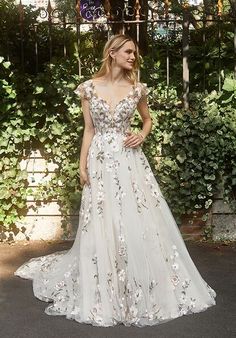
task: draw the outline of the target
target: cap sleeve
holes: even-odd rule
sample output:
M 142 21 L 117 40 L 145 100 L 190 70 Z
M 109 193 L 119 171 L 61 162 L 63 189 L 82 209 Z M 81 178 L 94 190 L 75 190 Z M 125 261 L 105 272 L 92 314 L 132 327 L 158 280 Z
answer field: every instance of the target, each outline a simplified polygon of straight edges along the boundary
M 147 96 L 149 92 L 148 87 L 147 89 L 147 84 L 145 83 L 140 83 L 140 88 L 141 86 L 140 90 L 141 88 L 140 93 L 140 98 L 144 97 L 142 96 Z
M 143 83 L 139 82 L 137 88 L 138 93 L 137 91 L 138 96 L 137 94 L 137 100 L 138 98 L 137 102 L 139 102 L 142 98 L 147 96 L 149 92 L 149 90 L 146 83 Z
M 91 97 L 91 88 L 89 80 L 87 81 L 86 81 L 78 85 L 76 89 L 74 90 L 75 94 L 76 94 L 82 99 L 90 99 Z

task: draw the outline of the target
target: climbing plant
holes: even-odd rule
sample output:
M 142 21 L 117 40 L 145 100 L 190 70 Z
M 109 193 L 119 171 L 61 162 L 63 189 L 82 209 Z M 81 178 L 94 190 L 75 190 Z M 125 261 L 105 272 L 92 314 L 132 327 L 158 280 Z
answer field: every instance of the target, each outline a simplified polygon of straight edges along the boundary
M 0 80 L 0 144 L 0 157 L 1 155 L 0 167 L 0 239 L 3 240 L 7 237 L 5 231 L 7 231 L 9 240 L 13 239 L 13 234 L 16 234 L 20 231 L 24 232 L 26 228 L 22 227 L 19 230 L 16 225 L 16 221 L 23 217 L 26 212 L 27 182 L 26 184 L 27 173 L 20 168 L 19 162 L 23 155 L 24 143 L 30 139 L 30 129 L 25 128 L 23 118 L 22 120 L 23 114 L 21 107 L 16 100 L 17 95 L 12 72 L 10 69 L 10 62 L 5 61 L 1 56 L 0 58 L 0 71 L 1 75 Z
M 45 72 L 40 73 L 36 76 L 24 75 L 12 70 L 10 63 L 0 58 L 0 107 L 1 117 L 0 140 L 1 169 L 0 176 L 0 226 L 1 240 L 13 240 L 18 231 L 25 232 L 25 228 L 17 226 L 19 220 L 23 218 L 27 211 L 27 196 L 33 193 L 38 205 L 57 198 L 63 215 L 62 225 L 66 237 L 68 232 L 69 215 L 79 208 L 81 191 L 79 183 L 79 155 L 83 129 L 83 119 L 79 100 L 74 91 L 77 85 L 86 79 L 78 77 L 76 58 L 67 62 L 62 60 L 46 66 Z M 212 92 L 206 95 L 195 93 L 191 98 L 191 108 L 187 111 L 183 110 L 175 88 L 166 88 L 163 84 L 159 83 L 149 88 L 149 105 L 153 123 L 153 130 L 144 143 L 143 148 L 166 198 L 177 219 L 183 214 L 202 209 L 209 210 L 220 180 L 223 182 L 225 200 L 235 206 L 236 166 L 235 154 L 236 140 L 236 91 L 235 80 L 230 76 L 225 79 L 222 93 Z M 31 150 L 40 149 L 47 161 L 53 161 L 58 165 L 51 180 L 39 185 L 36 191 L 29 190 L 26 171 L 20 168 L 20 161 L 28 156 Z M 141 128 L 141 118 L 137 113 L 131 123 L 134 130 Z
M 222 92 L 218 93 L 214 91 L 206 95 L 198 93 L 193 94 L 191 98 L 191 108 L 187 111 L 182 109 L 173 90 L 168 98 L 164 96 L 166 92 L 160 85 L 152 89 L 151 105 L 155 110 L 156 121 L 152 135 L 147 144 L 146 152 L 152 160 L 154 150 L 152 144 L 161 144 L 160 163 L 155 165 L 157 177 L 168 200 L 177 216 L 183 214 L 202 209 L 208 210 L 213 201 L 213 197 L 221 181 L 225 200 L 235 209 L 236 205 L 236 156 L 235 152 L 236 146 L 236 83 L 232 76 L 225 79 Z

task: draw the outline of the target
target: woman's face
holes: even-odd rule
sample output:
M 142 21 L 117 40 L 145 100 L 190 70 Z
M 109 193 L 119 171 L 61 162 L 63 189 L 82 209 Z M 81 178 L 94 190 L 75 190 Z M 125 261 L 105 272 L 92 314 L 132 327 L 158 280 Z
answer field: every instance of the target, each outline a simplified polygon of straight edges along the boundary
M 127 41 L 120 49 L 110 54 L 114 61 L 114 65 L 117 66 L 121 67 L 123 69 L 127 70 L 131 70 L 133 67 L 136 56 L 136 49 L 135 44 L 131 41 Z

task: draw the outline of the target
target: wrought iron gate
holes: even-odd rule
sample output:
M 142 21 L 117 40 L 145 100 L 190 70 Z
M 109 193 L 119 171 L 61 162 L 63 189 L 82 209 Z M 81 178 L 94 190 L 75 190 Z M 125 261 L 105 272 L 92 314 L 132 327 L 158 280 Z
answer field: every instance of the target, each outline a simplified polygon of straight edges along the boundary
M 64 40 L 62 48 L 62 53 L 65 58 L 69 57 L 67 38 L 68 29 L 74 31 L 75 44 L 80 57 L 81 35 L 89 30 L 93 37 L 94 51 L 96 47 L 96 31 L 103 29 L 106 33 L 103 38 L 108 39 L 113 33 L 125 33 L 130 35 L 138 42 L 142 55 L 149 54 L 152 58 L 158 47 L 157 41 L 162 41 L 165 46 L 165 55 L 163 67 L 167 86 L 171 85 L 172 74 L 171 65 L 175 62 L 171 54 L 170 46 L 172 38 L 178 38 L 182 51 L 182 72 L 183 98 L 184 107 L 188 108 L 189 104 L 191 49 L 191 32 L 198 29 L 202 37 L 202 58 L 199 63 L 199 67 L 202 67 L 202 91 L 206 90 L 207 68 L 207 55 L 205 47 L 209 38 L 208 33 L 209 27 L 213 25 L 218 28 L 214 37 L 217 50 L 216 71 L 218 75 L 218 88 L 220 92 L 222 85 L 222 77 L 221 73 L 224 66 L 224 60 L 222 50 L 222 35 L 224 31 L 224 25 L 229 24 L 232 35 L 232 65 L 228 65 L 236 78 L 236 0 L 212 0 L 207 1 L 195 0 L 157 0 L 153 1 L 143 0 L 128 0 L 124 1 L 104 0 L 77 0 L 71 8 L 63 9 L 57 0 L 58 7 L 52 0 L 44 1 L 47 7 L 41 7 L 33 25 L 29 27 L 25 21 L 25 7 L 20 0 L 18 4 L 18 21 L 20 45 L 20 59 L 22 69 L 25 69 L 26 51 L 25 31 L 30 30 L 32 34 L 34 52 L 34 60 L 30 61 L 34 63 L 35 72 L 39 72 L 39 59 L 41 51 L 38 42 L 39 27 L 43 25 L 47 28 L 48 44 L 48 61 L 52 61 L 54 44 L 52 31 L 56 27 L 60 27 Z M 78 74 L 83 75 L 83 65 L 87 63 L 78 56 Z

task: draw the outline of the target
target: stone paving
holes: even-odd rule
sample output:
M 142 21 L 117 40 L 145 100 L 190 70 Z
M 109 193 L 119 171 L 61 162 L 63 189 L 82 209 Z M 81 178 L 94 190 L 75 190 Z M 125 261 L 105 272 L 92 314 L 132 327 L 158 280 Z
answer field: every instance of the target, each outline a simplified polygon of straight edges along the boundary
M 69 249 L 74 242 L 54 242 L 36 241 L 31 243 L 0 244 L 0 338 L 102 338 L 224 338 L 236 337 L 236 244 L 223 245 L 225 244 L 186 242 L 187 247 L 194 262 L 202 276 L 217 293 L 216 305 L 201 313 L 185 316 L 160 325 L 145 328 L 127 327 L 123 325 L 107 328 L 95 327 L 91 325 L 78 323 L 61 316 L 48 316 L 43 312 L 47 304 L 37 299 L 33 295 L 31 281 L 22 279 L 13 275 L 17 267 L 30 258 L 47 254 L 59 250 Z

